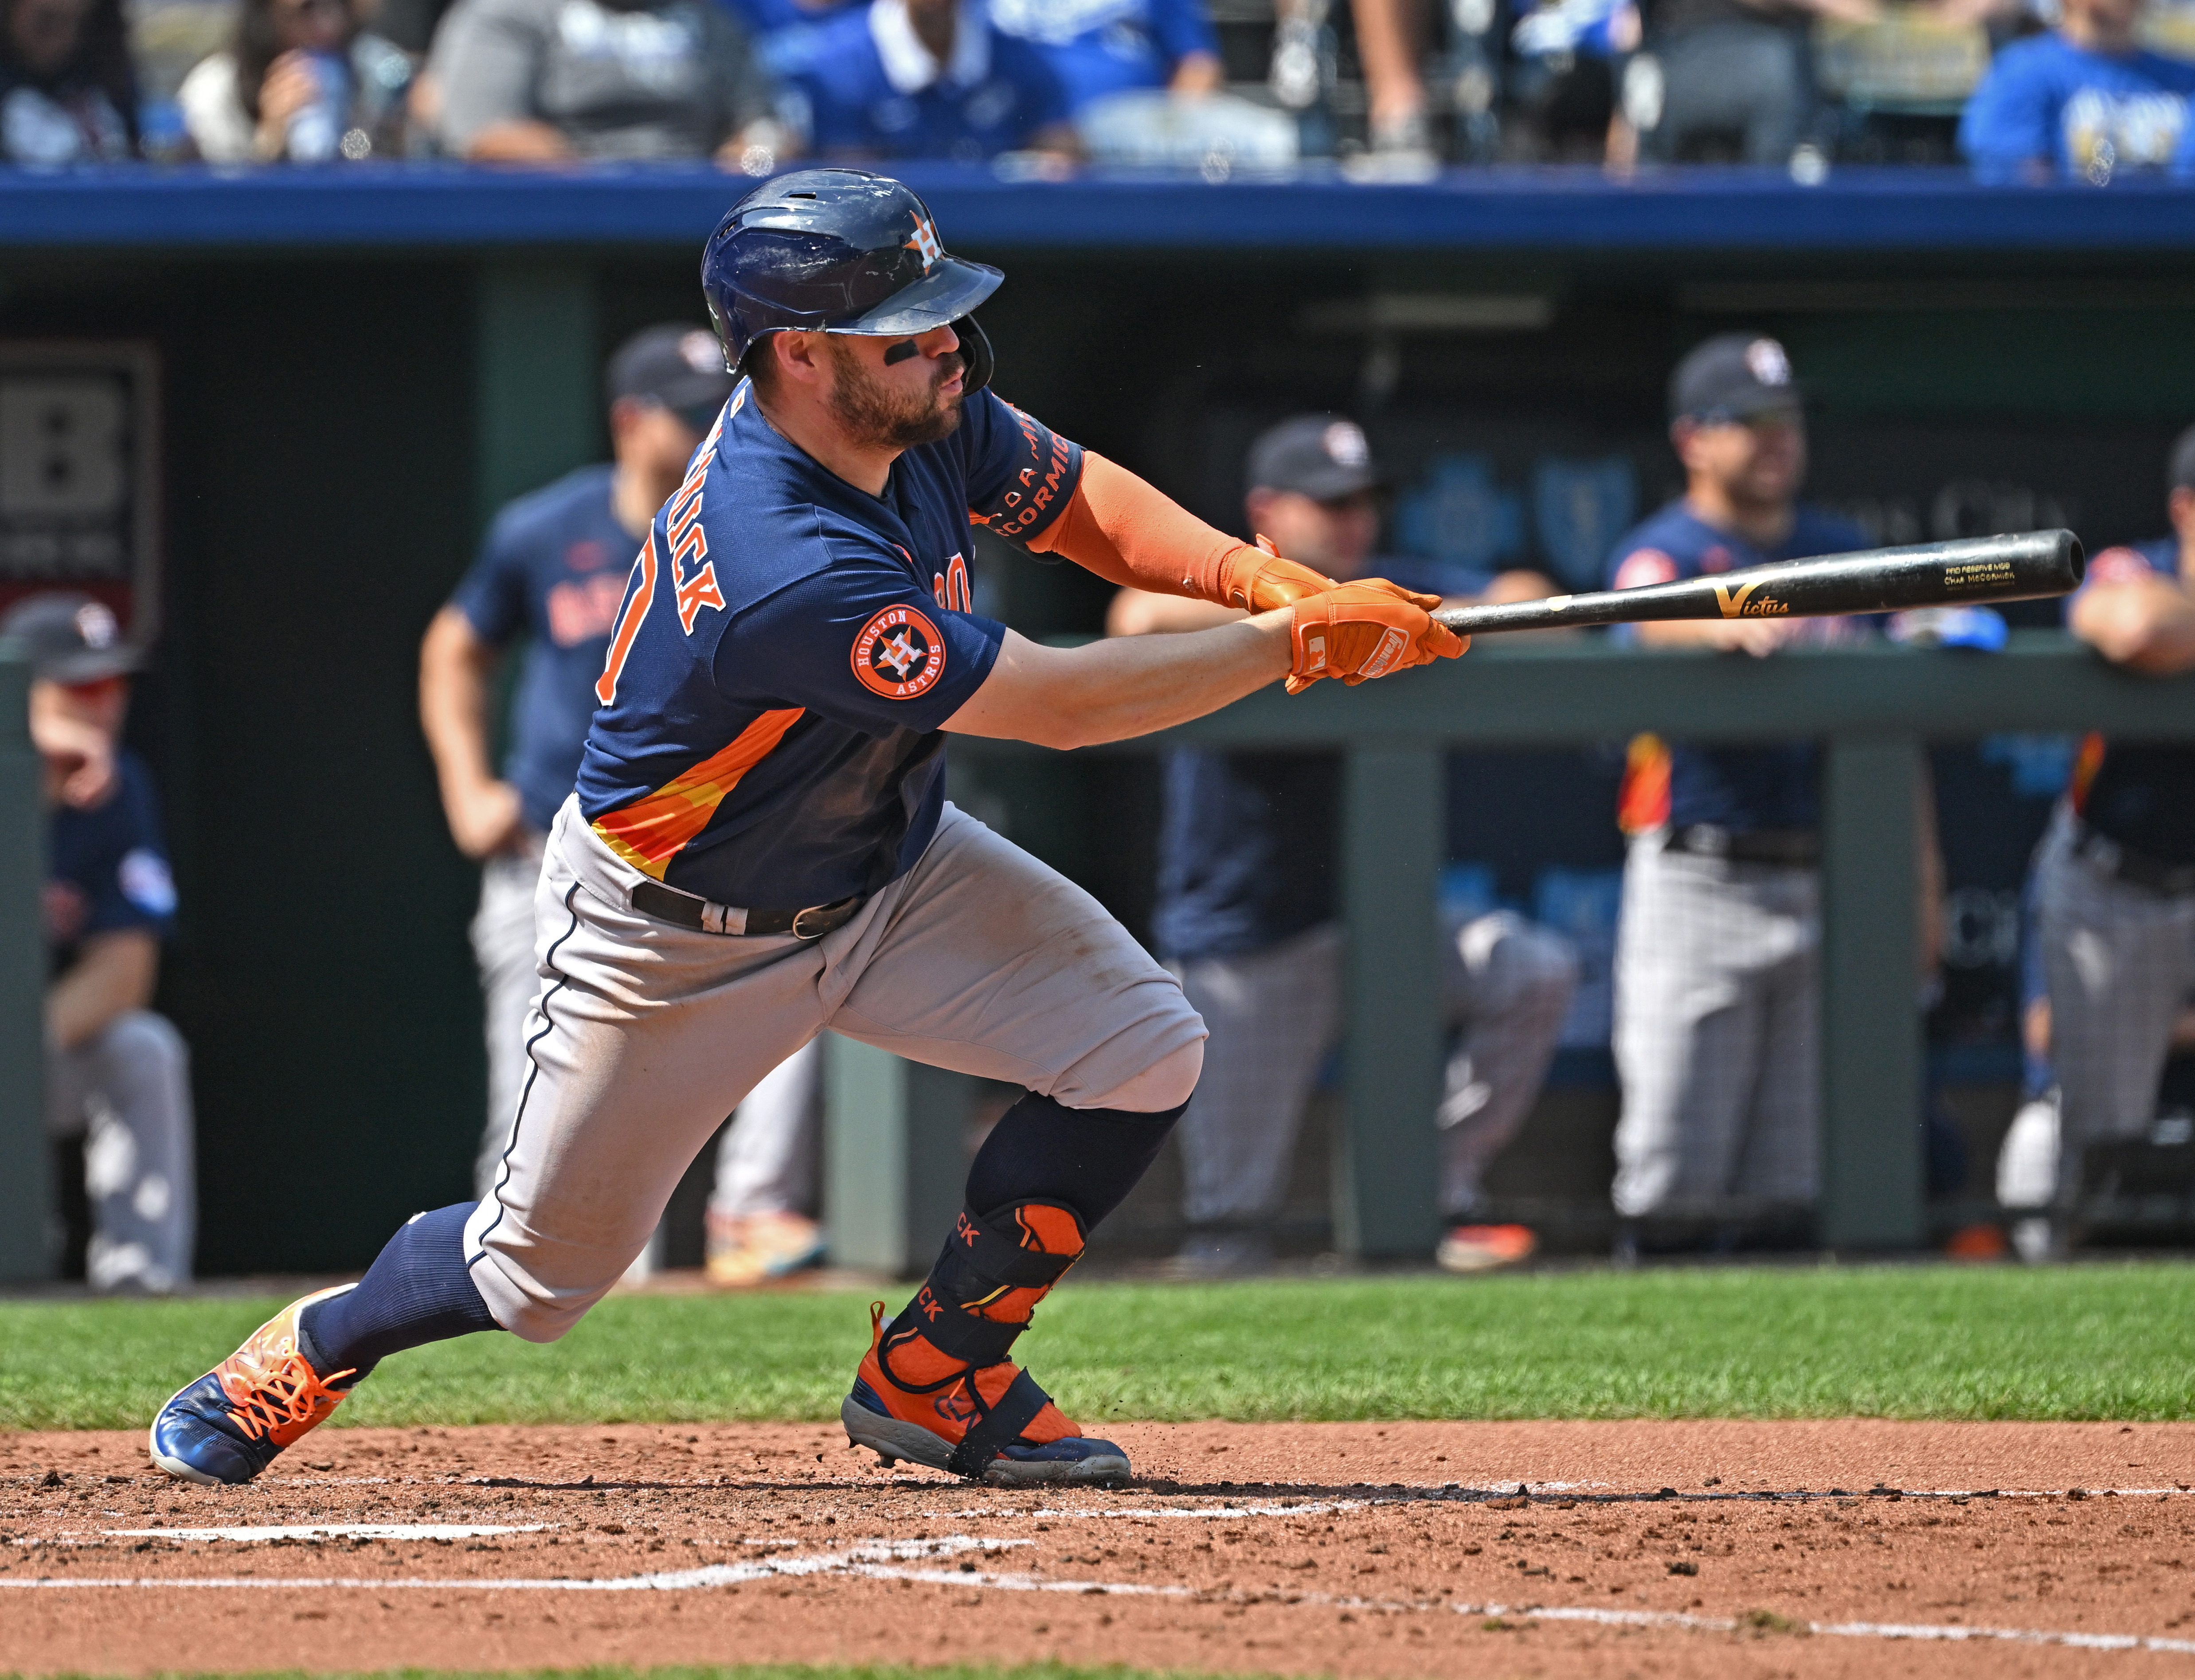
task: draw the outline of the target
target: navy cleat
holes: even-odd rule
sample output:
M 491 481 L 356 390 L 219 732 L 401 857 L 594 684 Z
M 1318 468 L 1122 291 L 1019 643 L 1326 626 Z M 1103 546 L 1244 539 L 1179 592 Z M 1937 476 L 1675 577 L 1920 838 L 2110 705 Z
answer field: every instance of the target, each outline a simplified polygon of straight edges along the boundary
M 355 1373 L 344 1370 L 323 1379 L 300 1350 L 299 1315 L 305 1306 L 355 1286 L 345 1285 L 302 1297 L 276 1315 L 211 1372 L 179 1389 L 159 1410 L 149 1430 L 150 1457 L 157 1466 L 181 1480 L 204 1486 L 242 1484 L 251 1481 L 281 1452 L 330 1415 L 348 1391 L 329 1384 Z

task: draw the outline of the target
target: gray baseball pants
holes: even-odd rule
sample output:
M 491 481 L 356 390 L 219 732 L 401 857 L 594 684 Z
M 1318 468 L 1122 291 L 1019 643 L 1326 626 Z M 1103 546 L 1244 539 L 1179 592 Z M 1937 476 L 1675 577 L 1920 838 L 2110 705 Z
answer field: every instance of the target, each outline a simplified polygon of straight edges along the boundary
M 45 1070 L 48 1129 L 55 1137 L 84 1137 L 87 1192 L 94 1217 L 87 1258 L 87 1278 L 94 1290 L 168 1292 L 191 1280 L 195 1233 L 194 1129 L 187 1046 L 176 1028 L 159 1014 L 137 1010 L 118 1016 L 103 1031 L 72 1050 L 50 1050 Z
M 919 1062 L 1026 1086 L 1067 1108 L 1161 1112 L 1185 1102 L 1200 1067 L 1205 1029 L 1174 980 L 1088 894 L 948 804 L 933 840 L 914 868 L 867 899 L 850 921 L 819 940 L 710 935 L 653 920 L 630 908 L 629 891 L 643 878 L 596 837 L 568 800 L 551 835 L 535 899 L 540 985 L 524 1038 L 530 1063 L 493 1186 L 466 1223 L 465 1255 L 475 1284 L 496 1322 L 530 1341 L 556 1340 L 608 1291 L 646 1244 L 678 1178 L 732 1108 L 824 1027 Z
M 762 1079 L 738 1108 L 719 1145 L 710 1211 L 717 1217 L 732 1218 L 769 1214 L 805 1213 L 811 1211 L 815 1188 L 817 1149 L 816 1099 L 821 1081 L 822 1046 L 819 1037 Z
M 1254 1225 L 1270 1222 L 1280 1212 L 1301 1119 L 1321 1064 L 1340 1038 L 1344 929 L 1328 923 L 1255 953 L 1186 960 L 1175 965 L 1186 996 L 1210 1027 L 1201 1080 L 1178 1131 L 1184 1148 L 1184 1215 L 1192 1225 Z M 1462 1034 L 1447 1067 L 1444 1096 L 1437 1117 L 1443 1135 L 1441 1207 L 1450 1217 L 1470 1212 L 1489 1163 L 1515 1134 L 1539 1092 L 1577 980 L 1577 964 L 1566 940 L 1509 912 L 1496 912 L 1444 929 L 1443 993 L 1451 1027 Z
M 1818 1023 L 1818 876 L 1814 870 L 1666 852 L 1661 831 L 1635 837 L 1628 854 L 1615 961 L 1614 1049 L 1622 1093 L 1612 1200 L 1620 1215 L 1727 1213 L 1748 1206 L 1810 1203 L 1818 1193 L 1819 1049 Z
M 2073 825 L 2061 814 L 2037 857 L 2037 923 L 2051 1006 L 2051 1058 L 2062 1096 L 2056 1200 L 2068 1205 L 2079 1197 L 2083 1152 L 2089 1143 L 2142 1136 L 2156 1117 L 2158 1089 L 2176 1015 L 2195 988 L 2195 895 L 2166 895 L 2117 880 L 2075 853 Z

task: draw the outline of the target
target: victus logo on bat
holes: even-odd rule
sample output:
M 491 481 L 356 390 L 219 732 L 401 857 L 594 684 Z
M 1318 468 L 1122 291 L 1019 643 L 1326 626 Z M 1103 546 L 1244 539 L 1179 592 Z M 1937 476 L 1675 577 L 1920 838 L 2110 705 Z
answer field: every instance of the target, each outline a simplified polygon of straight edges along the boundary
M 1761 580 L 1757 579 L 1736 587 L 1719 584 L 1714 586 L 1714 594 L 1722 616 L 1727 618 L 1747 616 L 1772 616 L 1789 614 L 1789 603 L 1769 597 L 1755 598 L 1755 593 L 1761 586 Z

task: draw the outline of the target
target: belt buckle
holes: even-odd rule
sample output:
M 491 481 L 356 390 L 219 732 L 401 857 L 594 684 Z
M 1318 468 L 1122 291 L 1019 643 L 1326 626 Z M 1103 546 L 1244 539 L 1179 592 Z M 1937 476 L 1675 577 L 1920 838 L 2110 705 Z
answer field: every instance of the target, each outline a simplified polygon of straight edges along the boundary
M 789 932 L 798 940 L 809 941 L 819 939 L 832 930 L 836 924 L 829 921 L 830 914 L 839 906 L 833 905 L 805 907 L 795 913 Z M 808 922 L 810 918 L 817 918 L 814 924 Z

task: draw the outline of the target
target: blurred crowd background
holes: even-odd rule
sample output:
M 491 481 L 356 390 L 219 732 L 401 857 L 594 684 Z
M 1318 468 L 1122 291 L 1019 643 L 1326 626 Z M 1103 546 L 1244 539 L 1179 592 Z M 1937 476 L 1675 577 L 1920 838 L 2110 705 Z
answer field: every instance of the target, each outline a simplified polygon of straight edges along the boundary
M 1595 163 L 1621 171 L 1677 161 L 1773 166 L 1810 183 L 1839 164 L 1967 164 L 1991 181 L 2186 171 L 2186 95 L 2195 89 L 2195 6 L 2187 0 L 3 0 L 0 16 L 0 157 L 26 166 L 135 158 L 231 165 L 439 158 L 536 165 L 582 159 L 700 161 L 763 175 L 794 158 L 992 160 L 1009 175 L 1057 175 L 1084 164 L 1199 170 L 1213 176 L 1334 166 L 1362 179 L 1420 180 L 1449 164 Z

